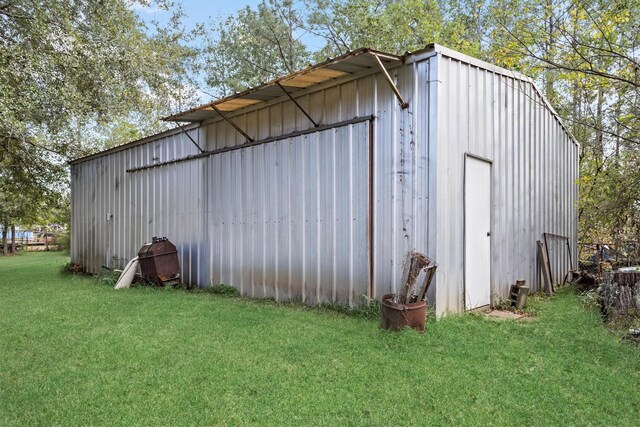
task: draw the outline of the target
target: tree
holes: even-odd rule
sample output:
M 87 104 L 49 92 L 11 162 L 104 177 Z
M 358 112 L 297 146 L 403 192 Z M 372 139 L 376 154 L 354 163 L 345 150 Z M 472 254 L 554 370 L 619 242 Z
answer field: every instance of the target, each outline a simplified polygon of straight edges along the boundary
M 310 58 L 308 50 L 300 40 L 303 21 L 290 0 L 263 0 L 255 10 L 249 7 L 240 10 L 236 16 L 230 16 L 212 30 L 216 38 L 208 37 L 205 50 L 206 78 L 208 84 L 218 96 L 224 96 L 273 79 L 280 75 L 285 75 L 304 67 L 308 63 Z
M 145 130 L 158 130 L 157 117 L 190 100 L 191 94 L 186 74 L 189 62 L 196 54 L 183 44 L 186 36 L 179 24 L 180 10 L 176 9 L 169 28 L 156 28 L 151 36 L 130 6 L 131 2 L 122 0 L 0 0 L 0 148 L 0 183 L 2 220 L 12 223 L 28 219 L 31 211 L 50 198 L 51 192 L 61 191 L 66 181 L 63 164 L 65 160 L 104 147 L 107 136 L 101 136 L 101 125 L 115 121 L 135 121 L 154 124 Z M 171 3 L 160 1 L 156 5 L 163 8 L 171 8 Z
M 495 28 L 491 40 L 491 48 L 496 60 L 521 69 L 542 79 L 547 96 L 581 143 L 581 172 L 579 209 L 581 238 L 587 240 L 615 240 L 636 239 L 640 231 L 640 192 L 636 190 L 640 181 L 640 64 L 638 56 L 640 41 L 637 36 L 640 30 L 640 2 L 621 0 L 606 1 L 558 0 L 541 3 L 525 0 L 507 0 L 494 5 Z M 515 16 L 507 11 L 515 9 L 523 11 L 522 15 Z
M 369 47 L 398 54 L 420 49 L 431 43 L 440 43 L 470 55 L 482 57 L 483 51 L 483 38 L 486 34 L 485 24 L 488 20 L 488 7 L 484 1 L 456 0 L 308 0 L 309 8 L 308 28 L 313 33 L 325 39 L 327 44 L 314 56 L 318 60 L 362 47 Z
M 315 55 L 318 60 L 337 55 L 363 47 L 368 47 L 399 54 L 425 47 L 426 44 L 439 41 L 443 33 L 443 17 L 435 0 L 403 0 L 399 1 L 381 0 L 315 0 L 309 3 L 310 14 L 308 22 L 311 31 L 327 40 L 325 46 Z
M 4 230 L 3 239 L 5 254 L 7 253 L 6 231 L 17 223 L 35 222 L 36 218 L 49 208 L 57 205 L 58 196 L 63 190 L 63 184 L 66 177 L 66 171 L 55 155 L 42 149 L 34 141 L 8 140 L 0 141 L 0 191 L 0 224 Z

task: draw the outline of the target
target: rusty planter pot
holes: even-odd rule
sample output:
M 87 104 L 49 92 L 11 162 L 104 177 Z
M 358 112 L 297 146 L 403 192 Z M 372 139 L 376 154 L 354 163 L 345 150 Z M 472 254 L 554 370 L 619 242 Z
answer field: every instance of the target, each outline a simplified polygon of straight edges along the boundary
M 381 312 L 381 328 L 388 330 L 400 330 L 408 326 L 422 333 L 424 332 L 426 319 L 426 301 L 421 301 L 413 303 L 404 304 L 392 303 L 394 294 L 387 294 L 382 297 Z

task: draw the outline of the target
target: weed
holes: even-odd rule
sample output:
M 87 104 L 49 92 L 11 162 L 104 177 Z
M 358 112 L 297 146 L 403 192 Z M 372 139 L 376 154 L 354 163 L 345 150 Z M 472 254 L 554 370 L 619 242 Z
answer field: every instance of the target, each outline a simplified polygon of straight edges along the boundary
M 114 287 L 117 282 L 119 278 L 121 273 L 104 267 L 102 267 L 99 273 L 94 276 L 97 282 L 103 285 Z
M 144 287 L 149 288 L 159 288 L 157 284 L 155 282 L 148 280 L 144 279 L 136 274 L 132 283 L 132 286 L 144 288 Z
M 54 234 L 54 240 L 57 246 L 57 249 L 64 252 L 67 256 L 70 252 L 70 230 L 65 230 L 65 231 Z
M 199 289 L 200 288 L 196 285 L 190 284 L 191 283 L 180 282 L 179 284 L 173 285 L 173 288 L 177 290 L 191 291 Z
M 496 296 L 496 302 L 494 308 L 494 309 L 499 310 L 508 311 L 512 311 L 515 309 L 512 305 L 512 301 L 509 299 L 502 298 L 501 296 L 497 295 Z
M 81 265 L 76 263 L 68 262 L 63 265 L 61 269 L 61 272 L 65 274 L 85 274 L 84 269 Z
M 435 322 L 437 319 L 436 311 L 434 306 L 430 305 L 429 304 L 427 300 L 426 313 L 426 323 L 433 322 Z
M 362 318 L 370 320 L 377 320 L 380 316 L 380 302 L 376 299 L 372 299 L 363 294 L 364 304 L 358 305 L 352 307 L 334 302 L 330 303 L 323 303 L 318 305 L 317 308 L 327 310 L 334 311 L 349 316 Z
M 588 290 L 584 292 L 580 292 L 579 288 L 573 286 L 568 288 L 579 296 L 578 297 L 585 309 L 599 312 L 606 328 L 613 334 L 626 341 L 638 343 L 636 338 L 629 336 L 628 331 L 631 329 L 640 327 L 640 311 L 636 310 L 631 310 L 621 313 L 607 313 L 602 304 L 600 293 L 603 287 L 599 287 L 594 290 Z
M 205 288 L 199 288 L 200 291 L 230 297 L 236 297 L 240 296 L 240 292 L 234 287 L 227 285 L 222 284 L 218 284 Z
M 524 308 L 521 310 L 516 309 L 513 303 L 510 299 L 506 299 L 496 295 L 496 303 L 493 308 L 497 310 L 508 311 L 512 312 L 526 315 L 530 317 L 534 317 L 538 314 L 535 306 L 532 302 L 540 300 L 545 297 L 544 293 L 536 292 L 527 296 L 527 301 Z
M 598 298 L 598 290 L 590 290 L 582 293 L 576 292 L 578 294 L 581 301 L 584 307 L 590 309 L 601 311 L 601 305 Z
M 381 305 L 379 300 L 363 295 L 366 303 L 355 307 L 351 309 L 350 315 L 367 319 L 371 320 L 375 320 L 380 317 Z

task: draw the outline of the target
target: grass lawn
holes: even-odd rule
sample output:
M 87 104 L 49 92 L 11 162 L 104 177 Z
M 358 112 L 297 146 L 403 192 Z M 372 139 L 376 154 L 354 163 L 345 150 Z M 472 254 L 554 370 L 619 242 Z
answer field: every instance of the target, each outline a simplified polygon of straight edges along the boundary
M 496 322 L 474 315 L 453 316 L 428 324 L 424 336 L 409 330 L 395 334 L 379 330 L 376 322 L 335 313 L 199 293 L 139 288 L 117 292 L 89 277 L 63 275 L 59 270 L 68 258 L 58 253 L 32 253 L 0 259 L 0 425 L 217 425 L 258 424 L 281 425 L 435 425 L 449 424 L 548 425 L 638 425 L 640 421 L 640 349 L 621 343 L 604 329 L 596 313 L 583 308 L 578 297 L 565 290 L 551 299 L 535 301 L 538 318 L 529 322 Z

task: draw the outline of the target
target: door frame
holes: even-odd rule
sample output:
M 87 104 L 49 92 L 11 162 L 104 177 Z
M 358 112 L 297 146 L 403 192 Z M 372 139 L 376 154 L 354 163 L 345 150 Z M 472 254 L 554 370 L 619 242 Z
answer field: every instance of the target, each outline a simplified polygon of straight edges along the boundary
M 368 299 L 371 300 L 374 296 L 375 288 L 374 284 L 375 270 L 375 256 L 374 252 L 375 234 L 375 224 L 374 220 L 375 212 L 375 204 L 374 200 L 375 196 L 375 160 L 374 156 L 375 144 L 375 132 L 374 115 L 368 122 L 368 198 L 369 209 L 368 228 L 368 258 L 369 262 Z
M 467 160 L 470 158 L 488 163 L 490 167 L 490 180 L 489 197 L 490 211 L 489 215 L 490 227 L 490 241 L 489 245 L 490 249 L 489 260 L 489 307 L 493 306 L 492 296 L 494 291 L 493 282 L 493 266 L 492 259 L 494 242 L 493 235 L 494 211 L 492 208 L 494 203 L 493 184 L 493 160 L 470 152 L 464 152 L 463 179 L 463 216 L 462 220 L 463 236 L 463 285 L 462 300 L 464 311 L 471 311 L 479 309 L 487 306 L 482 306 L 471 309 L 467 309 L 467 297 L 466 288 L 467 290 L 466 275 L 467 264 L 466 255 L 466 216 L 467 212 L 466 197 Z

